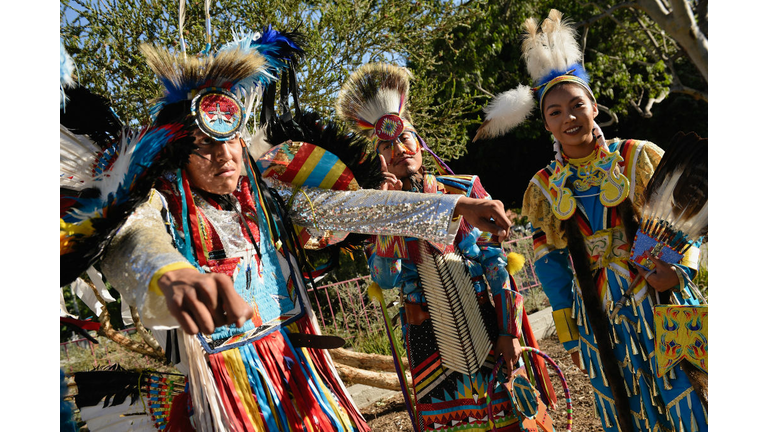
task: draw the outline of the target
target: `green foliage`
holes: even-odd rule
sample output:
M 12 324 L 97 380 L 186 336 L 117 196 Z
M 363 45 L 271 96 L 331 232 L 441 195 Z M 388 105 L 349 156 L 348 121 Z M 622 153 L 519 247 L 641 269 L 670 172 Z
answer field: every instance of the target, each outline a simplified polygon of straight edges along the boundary
M 448 8 L 446 1 L 405 2 L 394 0 L 333 1 L 329 0 L 305 1 L 292 0 L 280 2 L 261 0 L 213 2 L 211 9 L 212 46 L 217 47 L 231 40 L 230 27 L 234 25 L 236 30 L 258 30 L 268 24 L 281 31 L 297 30 L 305 35 L 307 57 L 298 71 L 301 97 L 304 105 L 325 116 L 331 116 L 338 89 L 349 74 L 362 64 L 373 61 L 383 61 L 404 64 L 407 58 L 422 58 L 428 64 L 430 42 L 440 39 L 454 27 L 465 20 L 471 8 L 461 6 Z M 149 116 L 147 100 L 160 94 L 160 88 L 139 52 L 139 45 L 146 42 L 179 49 L 179 2 L 167 0 L 145 1 L 63 0 L 60 7 L 62 23 L 61 35 L 68 50 L 77 64 L 79 81 L 99 93 L 109 95 L 119 115 L 129 123 L 147 123 Z M 203 1 L 187 1 L 184 33 L 188 56 L 200 52 L 205 46 Z M 417 94 L 430 93 L 427 86 Z

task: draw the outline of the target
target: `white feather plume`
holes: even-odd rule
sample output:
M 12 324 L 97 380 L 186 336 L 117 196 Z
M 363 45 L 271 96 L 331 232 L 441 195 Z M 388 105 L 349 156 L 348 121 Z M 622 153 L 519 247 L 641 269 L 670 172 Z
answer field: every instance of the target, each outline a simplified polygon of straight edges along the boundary
M 61 124 L 60 126 L 60 186 L 79 191 L 93 186 L 95 180 L 91 175 L 91 168 L 100 149 L 96 144 L 86 136 L 74 134 Z
M 64 108 L 67 101 L 67 97 L 65 93 L 65 89 L 72 87 L 74 83 L 73 73 L 75 69 L 74 61 L 67 52 L 62 41 L 60 41 L 60 107 Z
M 547 33 L 549 38 L 552 55 L 553 67 L 559 70 L 565 70 L 574 64 L 582 62 L 582 54 L 581 49 L 576 40 L 576 30 L 571 26 L 569 21 L 562 18 L 562 13 L 553 9 L 548 18 Z
M 527 35 L 523 44 L 523 56 L 526 62 L 528 71 L 534 82 L 538 82 L 542 78 L 554 70 L 565 71 L 573 65 L 582 61 L 582 51 L 576 40 L 576 31 L 567 20 L 562 19 L 562 13 L 553 9 L 541 25 L 541 32 L 531 34 L 535 29 L 535 20 L 529 19 L 525 24 Z
M 375 96 L 365 101 L 361 101 L 361 107 L 359 111 L 360 118 L 364 119 L 373 125 L 378 119 L 384 115 L 393 113 L 398 114 L 401 104 L 403 95 L 395 89 L 385 88 L 377 92 Z
M 535 107 L 535 101 L 530 87 L 520 84 L 516 89 L 512 89 L 498 95 L 493 99 L 489 105 L 483 109 L 486 114 L 484 122 L 478 130 L 474 140 L 493 138 L 504 134 L 525 121 Z

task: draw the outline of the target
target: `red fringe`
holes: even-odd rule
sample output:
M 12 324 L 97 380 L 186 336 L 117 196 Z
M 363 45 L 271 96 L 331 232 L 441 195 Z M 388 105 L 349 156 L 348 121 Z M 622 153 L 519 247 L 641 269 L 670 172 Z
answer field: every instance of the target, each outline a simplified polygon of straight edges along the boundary
M 328 362 L 319 349 L 307 348 L 311 360 L 314 364 L 317 371 L 324 383 L 329 386 L 331 390 L 336 396 L 341 407 L 345 410 L 359 432 L 367 432 L 371 431 L 365 420 L 359 412 L 353 401 L 348 398 L 343 386 L 335 377 Z M 301 333 L 311 334 L 315 333 L 307 319 L 299 319 L 297 323 Z
M 270 365 L 266 367 L 270 375 L 270 379 L 275 383 L 287 383 L 290 391 L 289 397 L 283 390 L 280 401 L 286 406 L 293 406 L 300 411 L 295 417 L 301 416 L 301 420 L 308 431 L 324 431 L 333 430 L 332 424 L 313 395 L 308 381 L 301 370 L 301 364 L 286 344 L 281 333 L 276 332 L 258 341 L 254 344 L 262 361 Z M 293 365 L 289 369 L 287 359 L 293 361 Z M 290 396 L 295 400 L 295 404 L 290 403 Z
M 175 396 L 173 399 L 166 427 L 166 432 L 194 432 L 195 430 L 190 420 L 188 408 L 190 403 L 190 396 L 188 392 L 184 392 Z

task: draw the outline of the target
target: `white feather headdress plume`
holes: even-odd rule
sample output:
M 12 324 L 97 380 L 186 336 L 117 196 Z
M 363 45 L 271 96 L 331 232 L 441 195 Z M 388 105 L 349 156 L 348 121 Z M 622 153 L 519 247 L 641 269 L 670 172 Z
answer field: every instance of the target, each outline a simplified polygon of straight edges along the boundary
M 373 133 L 374 126 L 381 117 L 390 114 L 394 114 L 410 122 L 410 115 L 407 109 L 411 73 L 406 68 L 382 63 L 371 63 L 362 66 L 349 76 L 341 88 L 336 104 L 336 111 L 341 118 L 351 123 L 356 130 L 370 137 Z
M 553 9 L 547 18 L 542 22 L 540 33 L 531 33 L 531 29 L 535 32 L 535 28 L 531 28 L 530 23 L 526 22 L 526 30 L 531 41 L 528 45 L 529 49 L 525 50 L 523 55 L 527 65 L 528 71 L 535 84 L 540 85 L 544 79 L 550 75 L 564 73 L 575 66 L 581 64 L 583 57 L 580 47 L 576 41 L 576 32 L 567 19 L 563 19 L 561 12 Z
M 483 109 L 486 114 L 485 120 L 477 132 L 473 141 L 501 136 L 507 132 L 525 121 L 535 107 L 535 103 L 532 92 L 529 86 L 521 84 L 515 89 L 512 89 L 494 97 L 490 104 Z
M 541 85 L 560 75 L 571 73 L 580 78 L 586 83 L 588 78 L 582 66 L 582 52 L 575 38 L 576 32 L 567 20 L 563 19 L 562 13 L 553 9 L 541 24 L 534 18 L 527 18 L 523 25 L 524 35 L 522 42 L 523 57 L 526 63 L 528 72 L 535 86 L 534 88 L 521 84 L 516 88 L 496 96 L 484 110 L 486 116 L 473 141 L 480 139 L 488 139 L 503 135 L 526 120 L 535 107 L 535 94 Z

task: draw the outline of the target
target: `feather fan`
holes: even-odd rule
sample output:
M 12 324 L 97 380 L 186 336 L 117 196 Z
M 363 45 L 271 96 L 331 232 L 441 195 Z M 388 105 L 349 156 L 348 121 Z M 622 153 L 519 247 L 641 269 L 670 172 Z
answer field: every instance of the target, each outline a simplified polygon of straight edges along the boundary
M 184 375 L 157 372 L 149 370 L 127 370 L 116 364 L 106 368 L 74 373 L 74 381 L 78 388 L 74 399 L 83 419 L 91 431 L 122 430 L 129 431 L 151 431 L 162 430 L 169 426 L 169 413 L 166 407 L 170 406 L 175 397 L 183 393 L 185 385 Z
M 685 252 L 695 243 L 708 233 L 708 184 L 707 173 L 708 157 L 707 140 L 692 132 L 685 134 L 679 131 L 673 138 L 645 190 L 644 201 L 640 211 L 641 221 L 633 247 L 632 260 L 637 264 L 647 269 L 653 268 L 652 263 L 647 257 L 650 253 L 666 262 L 673 263 L 679 262 Z

